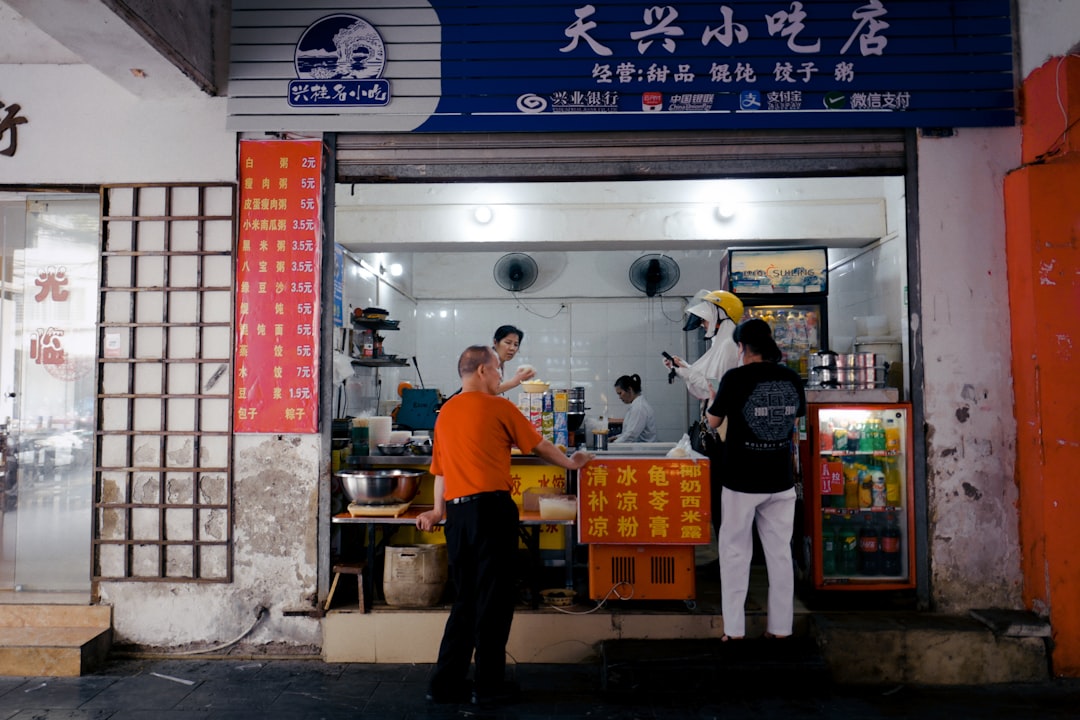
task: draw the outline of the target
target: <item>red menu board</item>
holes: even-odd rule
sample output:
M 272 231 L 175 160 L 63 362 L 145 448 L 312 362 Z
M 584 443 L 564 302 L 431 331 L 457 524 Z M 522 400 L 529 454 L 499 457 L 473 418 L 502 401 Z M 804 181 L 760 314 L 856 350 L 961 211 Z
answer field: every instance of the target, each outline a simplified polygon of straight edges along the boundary
M 322 142 L 318 141 L 240 141 L 240 203 L 237 260 L 234 392 L 234 433 L 313 433 L 317 431 L 321 247 Z
M 709 470 L 708 461 L 664 458 L 597 458 L 579 471 L 579 504 L 578 535 L 580 543 L 613 544 L 703 544 L 711 542 Z

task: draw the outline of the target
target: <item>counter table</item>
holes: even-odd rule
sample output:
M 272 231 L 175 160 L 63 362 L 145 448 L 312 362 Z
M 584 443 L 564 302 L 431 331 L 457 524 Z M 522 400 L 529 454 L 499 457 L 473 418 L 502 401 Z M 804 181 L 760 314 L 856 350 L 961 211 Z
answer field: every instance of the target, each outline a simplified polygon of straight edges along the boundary
M 432 508 L 431 504 L 414 504 L 397 516 L 373 515 L 354 516 L 349 513 L 339 513 L 332 518 L 333 524 L 362 526 L 366 529 L 365 540 L 368 572 L 363 576 L 365 605 L 370 603 L 378 586 L 375 578 L 379 575 L 377 561 L 397 529 L 406 526 L 414 526 L 418 515 Z M 533 607 L 538 606 L 540 573 L 543 563 L 540 547 L 540 529 L 545 526 L 562 526 L 564 540 L 565 584 L 571 590 L 574 586 L 574 557 L 578 534 L 573 531 L 578 519 L 561 520 L 543 519 L 539 512 L 519 510 L 521 538 L 529 552 L 532 563 L 530 575 Z M 612 445 L 609 450 L 596 452 L 598 460 L 632 459 L 636 460 L 663 459 L 674 443 L 628 443 Z M 429 469 L 431 456 L 416 455 L 387 456 L 376 455 L 365 457 L 355 469 L 376 468 Z M 566 493 L 577 494 L 579 471 L 567 471 L 551 464 L 536 456 L 514 454 L 512 458 L 511 467 L 546 467 L 558 473 L 566 472 Z M 379 529 L 383 531 L 381 541 L 376 537 Z

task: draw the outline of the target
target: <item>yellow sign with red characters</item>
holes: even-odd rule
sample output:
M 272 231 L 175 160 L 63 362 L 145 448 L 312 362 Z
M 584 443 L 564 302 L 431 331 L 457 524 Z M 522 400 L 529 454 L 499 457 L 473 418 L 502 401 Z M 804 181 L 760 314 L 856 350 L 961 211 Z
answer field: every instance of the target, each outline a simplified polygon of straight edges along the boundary
M 512 497 L 519 506 L 523 504 L 525 491 L 531 488 L 547 488 L 559 493 L 565 493 L 567 489 L 566 471 L 556 466 L 540 465 L 524 465 L 514 464 L 511 471 Z M 559 550 L 565 548 L 565 525 L 544 523 L 534 527 L 539 537 L 539 550 Z M 430 532 L 424 532 L 412 527 L 404 527 L 398 530 L 395 542 L 432 543 L 436 544 L 445 542 L 444 527 L 439 525 Z M 429 505 L 433 503 L 433 489 L 430 475 L 426 475 L 421 485 L 420 491 L 415 501 L 416 505 Z M 523 541 L 519 547 L 525 547 Z
M 579 490 L 578 541 L 584 544 L 705 544 L 711 542 L 710 523 L 710 492 L 708 460 L 696 460 L 657 458 L 598 458 L 579 471 Z

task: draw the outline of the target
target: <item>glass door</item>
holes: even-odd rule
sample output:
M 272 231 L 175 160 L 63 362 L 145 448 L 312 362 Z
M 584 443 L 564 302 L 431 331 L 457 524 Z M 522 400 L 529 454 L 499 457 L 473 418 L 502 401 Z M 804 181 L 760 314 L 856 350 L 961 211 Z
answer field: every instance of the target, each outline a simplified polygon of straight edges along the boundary
M 93 484 L 94 374 L 96 351 L 96 314 L 99 254 L 99 203 L 97 195 L 33 195 L 0 202 L 0 243 L 3 277 L 0 311 L 0 444 L 4 490 L 0 513 L 0 591 L 17 591 L 16 601 L 27 601 L 27 592 L 89 592 L 90 586 L 91 497 Z
M 894 589 L 914 587 L 912 475 L 910 407 L 904 404 L 811 406 L 809 439 L 815 483 L 812 495 L 813 558 L 815 585 L 820 589 Z

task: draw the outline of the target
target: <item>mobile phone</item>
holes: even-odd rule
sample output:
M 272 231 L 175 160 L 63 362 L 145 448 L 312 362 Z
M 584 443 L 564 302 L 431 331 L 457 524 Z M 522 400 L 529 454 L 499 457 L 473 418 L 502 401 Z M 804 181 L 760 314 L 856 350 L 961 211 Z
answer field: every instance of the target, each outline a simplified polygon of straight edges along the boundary
M 663 357 L 670 361 L 674 362 L 674 358 L 667 352 L 666 351 L 662 351 L 662 353 Z

